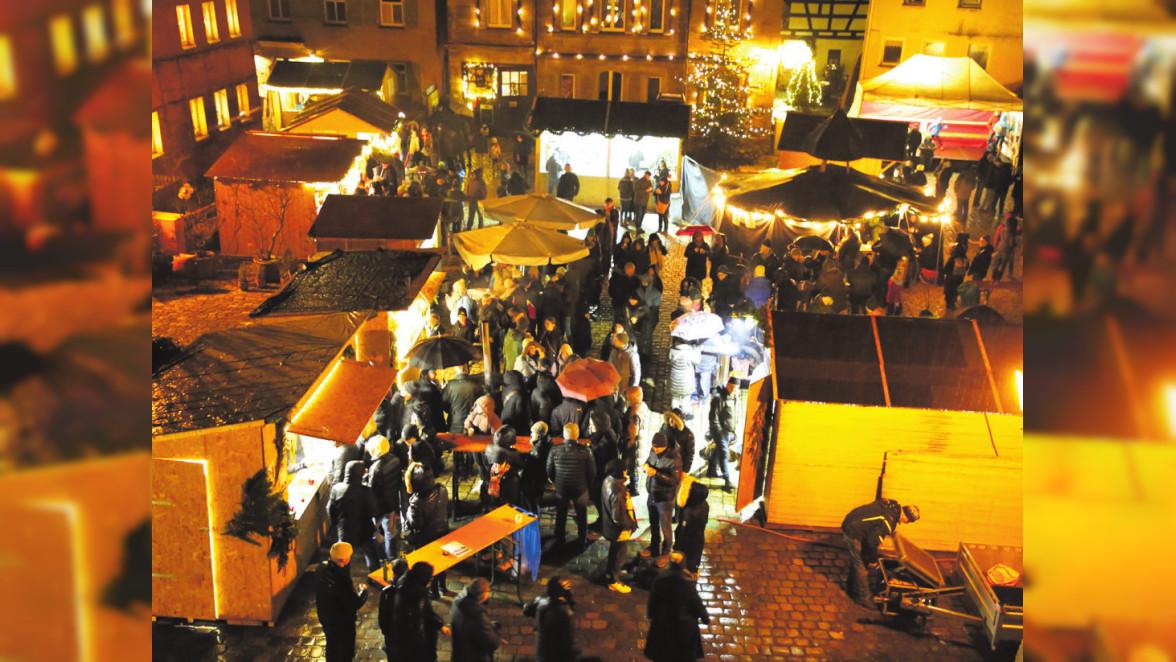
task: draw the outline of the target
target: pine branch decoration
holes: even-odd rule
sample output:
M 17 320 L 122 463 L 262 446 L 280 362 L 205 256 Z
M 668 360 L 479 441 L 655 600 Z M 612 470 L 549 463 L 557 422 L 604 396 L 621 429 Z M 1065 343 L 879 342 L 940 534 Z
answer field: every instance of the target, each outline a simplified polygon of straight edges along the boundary
M 271 494 L 272 484 L 268 477 L 266 469 L 262 468 L 243 483 L 241 508 L 226 525 L 222 535 L 229 535 L 255 545 L 262 544 L 252 539 L 253 535 L 270 538 L 269 557 L 277 557 L 279 572 L 284 570 L 297 533 L 297 525 L 290 511 L 287 501 L 276 495 Z

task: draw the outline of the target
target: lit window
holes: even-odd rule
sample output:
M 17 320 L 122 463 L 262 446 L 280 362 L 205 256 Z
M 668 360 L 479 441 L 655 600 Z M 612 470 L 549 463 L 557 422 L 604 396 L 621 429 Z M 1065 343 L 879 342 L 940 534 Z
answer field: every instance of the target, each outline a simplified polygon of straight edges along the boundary
M 290 20 L 291 16 L 289 0 L 268 0 L 269 12 L 270 20 L 279 21 L 286 21 Z
M 102 60 L 108 55 L 108 43 L 102 5 L 93 4 L 83 9 L 83 22 L 88 58 L 95 63 Z
M 200 139 L 209 136 L 205 111 L 204 102 L 202 97 L 198 97 L 189 100 L 194 134 L 197 139 Z
M 69 15 L 62 14 L 50 19 L 49 28 L 56 69 L 59 75 L 68 75 L 77 69 L 78 61 L 73 27 Z
M 576 0 L 559 0 L 559 10 L 558 14 L 559 28 L 565 30 L 575 30 L 577 26 L 577 22 L 578 14 L 577 9 L 581 7 Z
M 625 4 L 624 0 L 604 0 L 602 7 L 602 12 L 601 23 L 603 31 L 623 31 L 625 26 Z
M 981 0 L 959 0 L 958 4 L 958 8 L 977 9 L 981 9 Z
M 886 65 L 898 65 L 902 60 L 903 41 L 899 40 L 886 40 L 884 44 L 881 64 Z
M 8 35 L 0 35 L 0 99 L 6 99 L 13 96 L 17 91 L 17 86 L 15 72 L 15 64 L 10 39 Z
M 381 25 L 388 26 L 405 26 L 404 11 L 404 4 L 403 0 L 381 0 L 380 5 L 380 19 Z
M 231 126 L 231 116 L 229 110 L 227 88 L 214 92 L 214 100 L 217 118 L 217 123 L 219 127 L 224 128 Z
M 157 156 L 163 154 L 163 149 L 159 116 L 159 112 L 152 112 L 152 155 Z
M 665 31 L 665 13 L 664 8 L 665 4 L 665 0 L 652 0 L 649 6 L 648 23 L 650 32 L 660 33 Z
M 324 18 L 325 22 L 330 23 L 342 24 L 347 22 L 346 0 L 324 0 Z
M 513 26 L 513 8 L 514 4 L 513 0 L 484 0 L 482 4 L 482 16 L 485 18 L 487 27 L 501 27 L 508 28 Z
M 238 116 L 245 116 L 250 112 L 249 97 L 249 89 L 247 84 L 238 84 L 236 87 L 236 94 L 238 106 Z
M 132 12 L 131 0 L 114 0 L 112 7 L 112 12 L 117 44 L 122 47 L 126 47 L 133 43 L 135 36 L 134 18 Z
M 176 7 L 177 18 L 180 36 L 181 44 L 183 48 L 192 48 L 196 46 L 196 42 L 194 30 L 192 23 L 189 5 L 185 4 Z
M 215 43 L 219 41 L 219 35 L 216 15 L 215 2 L 210 1 L 202 3 L 202 10 L 206 36 L 208 43 Z
M 499 96 L 505 97 L 518 96 L 528 96 L 528 71 L 501 71 L 500 76 L 500 92 Z
M 226 15 L 230 38 L 241 37 L 241 31 L 239 21 L 239 17 L 236 0 L 226 0 Z

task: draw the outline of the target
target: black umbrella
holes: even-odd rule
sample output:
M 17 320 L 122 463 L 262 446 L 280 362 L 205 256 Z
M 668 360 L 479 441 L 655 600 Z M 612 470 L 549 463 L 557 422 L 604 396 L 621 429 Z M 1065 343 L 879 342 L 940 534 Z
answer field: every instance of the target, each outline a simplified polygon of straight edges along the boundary
M 409 359 L 409 364 L 422 370 L 438 370 L 467 364 L 480 359 L 480 354 L 475 346 L 462 338 L 446 335 L 426 338 L 413 345 L 408 351 L 406 355 Z
M 913 258 L 915 254 L 914 248 L 910 236 L 904 231 L 892 228 L 887 228 L 880 238 L 878 249 L 896 258 L 909 257 Z
M 838 109 L 834 114 L 818 125 L 806 136 L 802 144 L 805 152 L 819 159 L 846 162 L 862 158 L 864 140 L 861 134 L 842 109 Z
M 832 251 L 834 247 L 828 239 L 815 235 L 807 235 L 799 238 L 793 243 L 802 250 L 807 250 L 818 251 L 825 250 Z
M 983 324 L 991 323 L 994 324 L 1003 324 L 1008 322 L 998 311 L 986 305 L 980 304 L 965 309 L 957 315 L 957 319 L 974 320 L 978 323 Z

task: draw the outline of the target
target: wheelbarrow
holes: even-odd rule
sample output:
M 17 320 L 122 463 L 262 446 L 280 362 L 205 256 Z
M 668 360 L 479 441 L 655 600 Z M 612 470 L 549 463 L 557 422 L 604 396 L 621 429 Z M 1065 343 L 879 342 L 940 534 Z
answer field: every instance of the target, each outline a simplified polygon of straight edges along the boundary
M 884 616 L 925 618 L 932 615 L 944 615 L 981 625 L 993 650 L 1002 642 L 1021 641 L 1023 634 L 1023 600 L 1021 582 L 1022 552 L 1020 548 L 985 545 L 972 543 L 960 543 L 950 585 L 945 578 L 936 559 L 900 534 L 894 534 L 896 557 L 880 559 L 878 574 L 871 577 L 871 586 L 875 589 L 873 599 Z M 978 613 L 970 614 L 938 606 L 940 598 L 966 594 Z

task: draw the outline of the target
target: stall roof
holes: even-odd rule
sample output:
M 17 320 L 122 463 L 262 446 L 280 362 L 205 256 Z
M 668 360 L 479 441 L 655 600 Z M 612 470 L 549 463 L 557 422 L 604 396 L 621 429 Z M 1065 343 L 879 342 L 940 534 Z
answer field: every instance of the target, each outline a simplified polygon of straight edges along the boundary
M 441 256 L 434 252 L 378 249 L 374 251 L 348 252 L 337 250 L 321 259 L 309 262 L 279 293 L 268 299 L 250 313 L 250 317 L 273 315 L 319 314 L 328 312 L 398 311 L 408 308 L 440 261 Z
M 363 318 L 355 315 L 333 315 L 258 324 L 202 335 L 169 366 L 162 369 L 152 383 L 152 436 L 224 426 L 266 419 L 283 414 L 297 403 L 355 332 Z
M 895 161 L 905 161 L 905 144 L 908 127 L 907 123 L 883 120 L 847 118 L 850 126 L 857 130 L 861 137 L 859 158 L 872 158 Z M 778 150 L 786 151 L 807 152 L 805 142 L 812 132 L 829 119 L 829 116 L 793 112 L 789 112 L 785 118 L 777 146 Z
M 314 136 L 279 133 L 249 132 L 238 137 L 206 173 L 207 177 L 214 178 L 261 181 L 304 182 L 338 182 L 349 172 L 355 161 L 362 153 L 366 141 L 334 136 Z
M 1020 413 L 1014 386 L 1002 389 L 1002 382 L 1013 382 L 1012 364 L 1019 369 L 1022 356 L 1020 327 L 974 325 L 969 321 L 795 313 L 774 313 L 771 318 L 775 348 L 774 369 L 778 399 L 876 406 L 885 406 L 888 393 L 891 406 L 945 410 Z
M 396 371 L 387 365 L 371 364 L 348 359 L 342 359 L 333 365 L 330 372 L 302 407 L 292 415 L 287 431 L 299 434 L 351 444 L 355 444 L 362 430 L 366 425 L 395 381 Z
M 772 212 L 779 211 L 792 217 L 812 221 L 835 221 L 860 218 L 867 212 L 888 210 L 905 203 L 924 213 L 935 213 L 941 200 L 925 196 L 922 189 L 900 185 L 837 164 L 827 164 L 824 168 L 815 165 L 803 170 L 771 173 L 767 176 L 734 181 L 729 185 L 724 185 L 727 205 L 748 211 Z
M 437 198 L 422 198 L 331 194 L 327 196 L 309 232 L 309 236 L 319 238 L 380 239 L 422 240 L 430 238 L 435 232 L 444 200 Z
M 571 131 L 583 134 L 597 133 L 607 135 L 649 136 L 687 138 L 690 126 L 690 106 L 681 103 L 661 102 L 651 103 L 536 97 L 528 124 L 530 130 L 537 133 L 545 130 L 557 133 Z
M 365 90 L 381 90 L 388 64 L 380 61 L 309 62 L 305 61 L 277 60 L 266 82 L 266 87 L 315 90 L 340 90 L 353 87 Z
M 862 82 L 862 102 L 874 102 L 932 107 L 992 111 L 1022 111 L 1023 101 L 998 82 L 970 57 L 944 57 L 916 54 L 884 74 Z
M 285 131 L 299 133 L 295 129 L 319 119 L 330 113 L 341 112 L 386 134 L 394 133 L 400 121 L 399 111 L 396 107 L 383 101 L 374 95 L 357 88 L 349 88 L 339 93 L 320 100 L 308 106 L 286 127 Z

